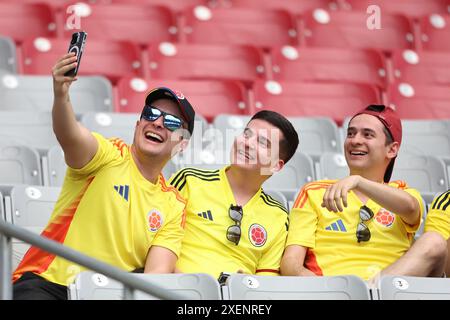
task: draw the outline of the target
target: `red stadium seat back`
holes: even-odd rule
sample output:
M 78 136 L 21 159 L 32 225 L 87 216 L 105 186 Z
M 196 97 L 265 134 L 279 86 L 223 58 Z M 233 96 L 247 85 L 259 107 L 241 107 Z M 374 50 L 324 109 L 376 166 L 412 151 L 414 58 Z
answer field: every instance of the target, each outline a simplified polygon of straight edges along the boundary
M 226 44 L 246 44 L 263 47 L 269 47 L 275 45 L 291 44 L 294 45 L 297 43 L 297 33 L 295 27 L 295 22 L 290 14 L 284 11 L 273 10 L 227 9 L 220 8 L 216 9 L 211 9 L 204 6 L 197 6 L 197 7 L 184 11 L 185 23 L 184 32 L 188 42 L 193 43 Z
M 222 0 L 222 7 L 236 9 L 234 8 L 257 9 L 267 9 L 272 10 L 274 9 L 285 10 L 295 15 L 299 15 L 311 10 L 318 8 L 326 8 L 332 10 L 337 9 L 337 5 L 335 1 L 327 0 L 309 0 L 307 1 L 291 0 L 227 0 Z
M 367 8 L 371 5 L 377 5 L 380 9 L 382 13 L 395 14 L 401 14 L 410 17 L 420 17 L 427 14 L 440 13 L 447 13 L 447 0 L 410 0 L 406 1 L 402 0 L 343 0 L 344 4 L 342 6 L 346 9 L 357 10 L 366 12 Z
M 139 48 L 134 44 L 127 42 L 112 41 L 89 39 L 87 40 L 79 68 L 79 75 L 102 75 L 107 77 L 114 82 L 120 77 L 128 74 L 137 75 L 142 75 L 141 68 Z M 67 52 L 69 44 L 69 39 L 57 39 L 37 38 L 23 43 L 22 50 L 23 61 L 21 63 L 25 74 L 51 74 L 52 68 L 58 59 Z
M 388 93 L 390 104 L 395 107 L 400 117 L 406 119 L 450 119 L 450 109 L 449 105 L 450 97 L 450 91 L 448 86 L 440 86 L 424 84 L 411 84 L 403 82 L 393 83 L 389 88 Z
M 323 116 L 330 117 L 340 125 L 346 117 L 350 116 L 367 105 L 380 102 L 379 94 L 376 88 L 373 86 L 358 84 L 332 83 L 287 82 L 263 81 L 256 81 L 254 85 L 254 97 L 255 101 L 254 106 L 257 110 L 263 108 L 271 109 L 279 112 L 287 116 L 302 116 L 300 117 Z
M 9 2 L 0 2 L 0 34 L 5 35 L 13 39 L 14 41 L 19 43 L 26 39 L 39 36 L 50 37 L 56 36 L 56 20 L 50 7 L 44 4 L 21 4 L 17 2 L 7 1 Z
M 240 80 L 249 82 L 264 75 L 263 59 L 261 51 L 251 46 L 227 45 L 180 44 L 165 42 L 158 45 L 149 45 L 150 67 L 150 74 L 152 78 L 163 79 L 219 79 Z
M 125 77 L 119 81 L 117 88 L 119 112 L 141 112 L 147 94 L 152 88 L 164 86 L 182 92 L 188 99 L 198 114 L 210 121 L 216 116 L 223 113 L 236 114 L 248 114 L 247 94 L 245 88 L 241 83 L 233 81 L 183 80 L 152 80 L 139 78 Z
M 372 25 L 373 20 L 370 15 L 362 11 L 329 11 L 322 9 L 317 9 L 304 15 L 303 20 L 304 24 L 303 37 L 305 43 L 309 46 L 319 46 L 349 48 L 369 48 L 383 50 L 390 50 L 398 48 L 411 48 L 414 40 L 412 29 L 409 20 L 402 16 L 390 15 L 386 13 L 382 14 L 380 29 L 376 29 L 377 25 Z
M 176 12 L 180 12 L 188 8 L 193 7 L 199 5 L 208 5 L 209 0 L 103 0 L 103 1 L 115 4 L 118 3 L 134 4 L 141 5 L 159 5 L 167 7 Z
M 95 5 L 86 3 L 79 3 L 75 5 L 75 12 L 81 17 L 81 29 L 88 32 L 90 39 L 114 40 L 131 41 L 141 44 L 146 44 L 151 41 L 154 42 L 175 40 L 176 28 L 176 20 L 173 14 L 168 8 L 159 6 L 115 4 L 105 5 L 99 4 Z M 65 34 L 68 36 L 74 31 L 65 29 Z
M 422 51 L 418 52 L 411 50 L 399 50 L 394 52 L 392 56 L 395 80 L 415 84 L 423 84 L 450 85 L 450 52 L 428 51 Z
M 433 14 L 422 18 L 420 23 L 421 29 L 421 39 L 423 48 L 427 50 L 437 50 L 450 52 L 450 15 Z
M 55 10 L 61 9 L 65 10 L 68 4 L 74 1 L 66 0 L 21 0 L 15 2 L 19 2 L 23 4 L 37 4 L 37 3 L 41 4 L 43 3 Z M 10 3 L 14 1 L 6 0 L 0 0 L 0 3 Z
M 383 56 L 379 52 L 372 50 L 358 50 L 334 48 L 314 48 L 284 46 L 272 49 L 272 66 L 274 79 L 281 81 L 311 81 L 346 82 L 373 84 L 381 87 L 385 86 L 387 74 Z

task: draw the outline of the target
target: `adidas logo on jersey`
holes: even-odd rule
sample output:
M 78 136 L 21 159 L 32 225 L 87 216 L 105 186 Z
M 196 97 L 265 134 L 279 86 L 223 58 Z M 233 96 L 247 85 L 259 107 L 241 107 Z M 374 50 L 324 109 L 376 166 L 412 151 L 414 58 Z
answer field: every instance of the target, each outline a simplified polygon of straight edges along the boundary
M 347 232 L 347 231 L 343 222 L 341 219 L 340 219 L 335 222 L 331 224 L 327 227 L 325 229 L 330 231 L 334 231 Z
M 119 194 L 122 197 L 127 201 L 128 201 L 129 195 L 129 185 L 115 185 L 114 188 Z
M 196 214 L 200 217 L 202 217 L 211 221 L 213 221 L 213 217 L 211 211 L 209 210 L 205 211 L 207 212 L 203 212 Z

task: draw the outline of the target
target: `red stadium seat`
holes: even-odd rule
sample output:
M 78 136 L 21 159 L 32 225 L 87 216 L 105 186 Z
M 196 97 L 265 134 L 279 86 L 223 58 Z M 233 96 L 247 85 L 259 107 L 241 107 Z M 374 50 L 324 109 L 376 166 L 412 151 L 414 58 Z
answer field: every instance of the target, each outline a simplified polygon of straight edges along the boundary
M 254 104 L 255 110 L 263 108 L 268 108 L 278 111 L 286 116 L 299 116 L 303 117 L 316 116 L 325 116 L 334 119 L 339 125 L 343 122 L 344 118 L 351 115 L 369 104 L 379 103 L 380 99 L 377 89 L 373 86 L 358 84 L 353 84 L 335 83 L 331 84 L 300 82 L 292 82 L 256 81 L 254 85 Z
M 236 114 L 249 114 L 246 89 L 241 83 L 233 81 L 182 80 L 152 80 L 139 78 L 125 77 L 118 82 L 117 89 L 118 100 L 119 112 L 141 112 L 145 99 L 146 94 L 153 88 L 163 86 L 182 92 L 189 100 L 198 114 L 204 117 L 211 122 L 213 118 L 219 114 L 225 113 Z
M 0 34 L 5 35 L 11 38 L 16 42 L 19 43 L 28 38 L 31 38 L 39 36 L 48 37 L 52 37 L 56 36 L 56 27 L 55 18 L 50 7 L 44 4 L 22 4 L 9 1 L 8 3 L 4 2 L 0 2 Z
M 318 8 L 323 8 L 332 10 L 337 8 L 337 5 L 335 1 L 327 0 L 310 0 L 306 1 L 292 0 L 222 0 L 222 6 L 226 8 L 232 8 L 261 9 L 276 9 L 285 10 L 293 14 L 298 15 L 302 14 L 308 11 Z
M 310 12 L 304 16 L 303 21 L 305 26 L 302 34 L 303 40 L 308 46 L 319 46 L 349 48 L 368 48 L 384 50 L 390 50 L 400 48 L 411 48 L 413 44 L 413 35 L 412 28 L 408 19 L 402 16 L 393 16 L 383 12 L 381 20 L 381 29 L 368 29 L 367 20 L 369 16 L 366 12 L 334 11 L 329 11 L 321 9 L 317 9 Z
M 366 12 L 367 8 L 371 5 L 377 5 L 380 9 L 382 13 L 395 14 L 401 14 L 410 17 L 420 17 L 427 14 L 440 13 L 447 13 L 448 0 L 442 0 L 402 0 L 343 0 L 344 4 L 342 6 L 346 9 L 358 10 Z
M 136 4 L 143 5 L 158 5 L 165 6 L 176 12 L 179 12 L 191 7 L 199 5 L 208 5 L 209 0 L 103 0 L 103 1 L 115 4 L 116 3 Z
M 230 44 L 246 44 L 263 47 L 269 47 L 275 45 L 289 44 L 294 45 L 297 43 L 297 33 L 295 29 L 295 22 L 286 11 L 268 10 L 234 9 L 232 10 L 220 8 L 218 9 L 210 9 L 204 6 L 198 6 L 184 12 L 186 19 L 186 25 L 184 28 L 184 35 L 189 43 Z
M 284 46 L 272 49 L 272 62 L 274 79 L 282 81 L 320 81 L 349 82 L 371 84 L 377 85 L 383 87 L 386 81 L 387 73 L 383 57 L 379 52 L 368 50 L 360 50 L 325 48 L 314 48 Z
M 417 52 L 410 50 L 405 50 L 401 51 L 395 51 L 392 56 L 394 71 L 394 80 L 414 84 L 419 83 L 423 84 L 450 85 L 450 52 L 426 51 Z
M 128 74 L 137 75 L 142 75 L 141 68 L 139 48 L 134 44 L 126 42 L 99 40 L 89 39 L 86 44 L 79 69 L 79 75 L 102 75 L 107 77 L 114 82 L 120 77 Z M 51 74 L 51 70 L 56 62 L 68 49 L 69 39 L 55 39 L 38 38 L 24 42 L 22 46 L 22 57 L 23 55 L 22 67 L 25 74 Z
M 433 14 L 422 18 L 420 23 L 421 27 L 421 35 L 422 45 L 424 49 L 429 50 L 437 50 L 450 52 L 450 17 L 448 14 L 446 15 Z
M 400 117 L 406 119 L 450 119 L 450 91 L 448 86 L 438 86 L 418 84 L 413 85 L 406 83 L 400 83 L 398 82 L 393 84 L 389 87 L 388 94 L 390 103 L 395 107 Z
M 66 0 L 21 0 L 15 2 L 19 2 L 23 4 L 34 4 L 38 3 L 42 4 L 43 3 L 49 6 L 53 9 L 65 9 L 68 4 L 74 1 Z M 0 0 L 0 3 L 7 3 L 9 4 L 13 1 L 9 0 Z
M 132 41 L 144 45 L 151 41 L 154 42 L 175 40 L 176 28 L 176 23 L 175 18 L 171 11 L 167 8 L 158 6 L 132 5 L 119 4 L 111 5 L 93 5 L 85 3 L 78 3 L 76 11 L 81 18 L 81 29 L 88 32 L 88 42 L 90 39 L 113 40 Z M 74 30 L 65 30 L 65 35 L 70 36 Z
M 254 47 L 247 46 L 186 44 L 178 44 L 165 42 L 155 46 L 149 45 L 150 67 L 150 77 L 160 79 L 218 79 L 241 80 L 250 82 L 264 74 L 262 53 Z

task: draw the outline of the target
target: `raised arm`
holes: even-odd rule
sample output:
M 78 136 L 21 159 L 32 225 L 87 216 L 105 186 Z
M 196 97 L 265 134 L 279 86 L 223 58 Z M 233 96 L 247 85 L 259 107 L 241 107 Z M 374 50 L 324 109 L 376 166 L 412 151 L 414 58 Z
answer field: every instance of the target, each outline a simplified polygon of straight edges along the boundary
M 63 76 L 65 73 L 76 66 L 76 57 L 74 53 L 70 53 L 61 57 L 52 69 L 54 96 L 54 102 L 52 112 L 53 130 L 59 143 L 64 151 L 65 156 L 65 160 L 68 166 L 76 169 L 84 167 L 94 156 L 98 147 L 97 141 L 88 129 L 82 126 L 76 119 L 69 96 L 69 89 L 72 82 L 77 80 L 77 78 Z

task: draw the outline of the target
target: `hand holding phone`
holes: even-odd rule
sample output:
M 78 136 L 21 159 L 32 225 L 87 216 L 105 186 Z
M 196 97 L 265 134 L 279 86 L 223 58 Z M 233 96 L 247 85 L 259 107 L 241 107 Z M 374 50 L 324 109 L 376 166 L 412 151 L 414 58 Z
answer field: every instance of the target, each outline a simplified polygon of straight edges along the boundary
M 87 33 L 83 31 L 79 31 L 81 32 L 76 32 L 72 34 L 72 38 L 69 47 L 68 53 L 72 52 L 76 54 L 77 59 L 77 63 L 76 67 L 68 71 L 64 74 L 65 76 L 74 77 L 77 75 L 81 60 L 82 55 L 86 41 L 87 37 Z

